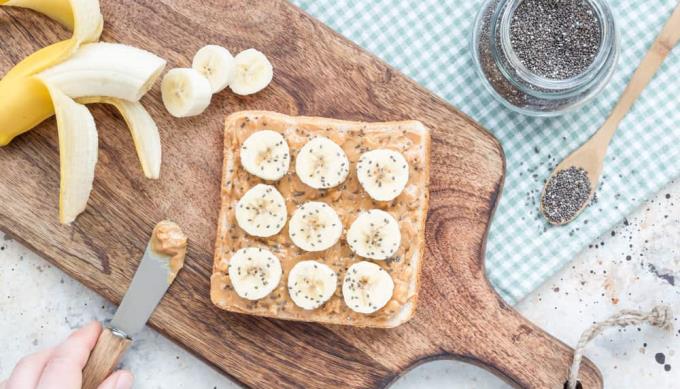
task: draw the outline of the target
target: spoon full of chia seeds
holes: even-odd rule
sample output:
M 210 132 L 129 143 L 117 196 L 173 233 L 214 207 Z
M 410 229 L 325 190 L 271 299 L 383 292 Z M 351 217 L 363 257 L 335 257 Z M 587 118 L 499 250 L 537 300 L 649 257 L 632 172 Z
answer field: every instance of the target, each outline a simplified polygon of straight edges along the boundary
M 594 194 L 603 168 L 603 162 L 610 142 L 619 124 L 660 67 L 668 54 L 680 39 L 680 4 L 678 4 L 635 72 L 609 117 L 603 125 L 589 140 L 563 160 L 553 171 L 545 185 L 541 196 L 540 207 L 541 212 L 550 224 L 563 225 L 575 219 L 584 209 Z

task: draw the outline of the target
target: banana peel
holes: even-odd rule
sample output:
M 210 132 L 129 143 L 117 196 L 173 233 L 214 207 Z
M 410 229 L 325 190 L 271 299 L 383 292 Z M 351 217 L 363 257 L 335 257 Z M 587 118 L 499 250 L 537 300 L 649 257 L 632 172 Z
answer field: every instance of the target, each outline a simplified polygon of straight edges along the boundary
M 86 104 L 101 103 L 111 105 L 117 109 L 123 118 L 130 131 L 143 172 L 146 177 L 150 179 L 158 179 L 160 175 L 161 159 L 161 146 L 160 135 L 156 123 L 140 102 L 132 102 L 120 99 L 100 96 L 101 97 L 86 97 L 77 99 L 77 103 Z
M 49 93 L 42 82 L 34 78 L 15 78 L 0 81 L 0 95 L 7 93 L 11 93 L 12 98 L 2 99 L 3 100 L 0 104 L 0 146 L 6 145 L 16 136 L 33 128 L 46 119 L 54 115 L 54 110 L 52 101 Z
M 0 146 L 6 145 L 17 136 L 31 129 L 55 113 L 48 89 L 33 76 L 46 69 L 66 60 L 84 43 L 95 42 L 99 40 L 103 27 L 103 17 L 100 12 L 98 0 L 10 0 L 5 2 L 0 1 L 0 5 L 28 8 L 44 14 L 62 24 L 73 31 L 72 37 L 39 50 L 23 60 L 8 72 L 0 81 L 0 96 L 11 96 L 11 99 L 4 99 L 0 107 Z
M 78 215 L 85 210 L 93 185 L 96 164 L 98 153 L 98 140 L 97 131 L 93 116 L 85 106 L 76 102 L 55 88 L 48 88 L 54 105 L 58 130 L 60 162 L 60 176 L 59 219 L 61 223 L 67 224 L 75 220 Z
M 74 19 L 70 0 L 6 0 L 4 1 L 0 1 L 0 5 L 28 8 L 45 15 L 58 22 L 73 31 L 74 23 Z

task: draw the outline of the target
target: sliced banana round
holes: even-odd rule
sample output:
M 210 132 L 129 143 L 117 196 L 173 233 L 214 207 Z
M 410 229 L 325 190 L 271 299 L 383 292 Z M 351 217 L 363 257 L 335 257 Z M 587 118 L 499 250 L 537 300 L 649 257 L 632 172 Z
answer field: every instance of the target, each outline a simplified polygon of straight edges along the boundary
M 290 297 L 297 306 L 307 310 L 312 310 L 318 308 L 333 296 L 337 286 L 337 274 L 328 266 L 315 260 L 306 260 L 298 263 L 291 269 L 288 278 L 288 289 Z
M 161 90 L 163 103 L 170 114 L 175 117 L 188 117 L 197 115 L 203 112 L 210 104 L 212 93 L 210 82 L 200 73 L 196 70 L 191 68 L 175 68 L 166 73 L 161 84 Z
M 346 154 L 341 147 L 331 140 L 325 137 L 316 137 L 305 144 L 300 150 L 296 158 L 296 172 L 301 181 L 312 188 L 319 189 L 325 189 L 335 187 L 341 183 L 346 179 L 349 172 L 349 161 Z
M 359 181 L 371 198 L 380 201 L 390 201 L 397 197 L 404 189 L 409 179 L 409 169 L 407 161 L 401 153 L 387 149 L 377 149 L 362 154 L 357 164 L 357 175 Z
M 322 251 L 327 249 L 334 245 L 340 238 L 343 229 L 342 222 L 333 208 L 327 204 L 322 202 L 307 202 L 298 207 L 292 216 L 289 222 L 289 234 L 294 244 L 305 251 Z
M 370 314 L 384 307 L 393 295 L 394 283 L 390 275 L 381 267 L 377 264 L 365 261 L 361 261 L 350 266 L 343 281 L 342 291 L 345 304 L 354 311 L 359 313 Z
M 207 78 L 211 86 L 212 93 L 218 93 L 227 87 L 231 81 L 234 75 L 235 62 L 232 54 L 224 47 L 216 45 L 206 45 L 197 51 L 192 62 L 192 68 L 198 71 Z
M 241 147 L 240 154 L 241 163 L 246 171 L 263 179 L 275 181 L 280 179 L 287 173 L 290 163 L 290 153 L 288 144 L 281 134 L 277 132 L 269 130 L 263 130 L 252 133 L 244 142 Z
M 273 291 L 278 285 L 281 279 L 282 271 L 280 260 L 270 251 L 263 248 L 249 247 L 238 250 L 231 258 L 228 267 L 229 275 L 233 289 L 241 297 L 250 300 L 257 300 L 265 297 Z
M 362 212 L 352 224 L 349 229 L 346 236 L 347 242 L 353 252 L 362 257 L 378 260 L 383 260 L 388 258 L 395 254 L 399 247 L 401 242 L 401 237 L 398 223 L 393 216 L 383 210 L 373 209 L 365 212 Z
M 273 69 L 272 65 L 263 53 L 255 49 L 250 48 L 241 52 L 234 57 L 234 73 L 231 81 L 229 85 L 233 92 L 240 95 L 249 95 L 258 92 L 266 87 L 271 81 L 273 77 Z
M 281 231 L 285 224 L 287 216 L 287 211 L 284 199 L 278 190 L 273 186 L 262 184 L 258 184 L 245 193 L 243 197 L 238 201 L 235 214 L 238 225 L 247 233 L 253 236 L 262 237 L 269 237 L 274 235 Z

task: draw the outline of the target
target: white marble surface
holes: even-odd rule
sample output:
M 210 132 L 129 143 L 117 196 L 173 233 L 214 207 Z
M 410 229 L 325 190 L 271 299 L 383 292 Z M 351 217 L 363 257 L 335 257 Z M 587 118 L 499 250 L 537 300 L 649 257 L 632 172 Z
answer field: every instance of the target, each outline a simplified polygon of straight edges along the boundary
M 672 184 L 647 203 L 624 223 L 598 240 L 567 267 L 517 306 L 529 319 L 572 346 L 582 331 L 595 321 L 603 319 L 621 308 L 647 309 L 660 302 L 669 303 L 680 316 L 680 182 Z M 73 329 L 93 319 L 103 320 L 111 316 L 115 307 L 15 241 L 0 234 L 0 335 L 0 380 L 6 377 L 21 356 L 52 344 L 63 338 Z M 607 388 L 674 388 L 680 380 L 680 320 L 675 319 L 676 328 L 671 334 L 648 326 L 609 330 L 590 345 L 585 353 L 601 368 Z M 135 388 L 238 388 L 221 374 L 147 327 L 138 338 L 121 364 L 136 374 Z M 453 361 L 436 361 L 421 366 L 409 372 L 395 384 L 394 388 L 506 388 L 505 384 L 490 374 L 476 367 Z M 666 361 L 660 365 L 654 356 L 660 352 Z

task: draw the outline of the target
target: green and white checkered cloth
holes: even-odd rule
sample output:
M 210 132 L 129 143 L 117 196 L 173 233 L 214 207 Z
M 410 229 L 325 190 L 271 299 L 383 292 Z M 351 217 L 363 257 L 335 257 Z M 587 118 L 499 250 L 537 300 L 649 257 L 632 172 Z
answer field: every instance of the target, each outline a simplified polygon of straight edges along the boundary
M 614 77 L 600 96 L 579 111 L 557 118 L 539 119 L 513 113 L 494 100 L 484 88 L 475 72 L 469 47 L 472 25 L 482 0 L 292 0 L 300 7 L 448 101 L 487 128 L 502 142 L 507 158 L 507 174 L 504 191 L 492 225 L 487 246 L 486 267 L 489 279 L 506 301 L 514 303 L 528 294 L 565 265 L 588 244 L 613 227 L 642 202 L 680 175 L 680 48 L 672 52 L 656 76 L 621 125 L 610 147 L 597 203 L 590 207 L 575 221 L 564 227 L 550 227 L 538 213 L 538 200 L 543 183 L 553 166 L 588 138 L 605 120 L 633 72 L 676 4 L 676 0 L 610 0 L 620 35 L 621 54 Z

